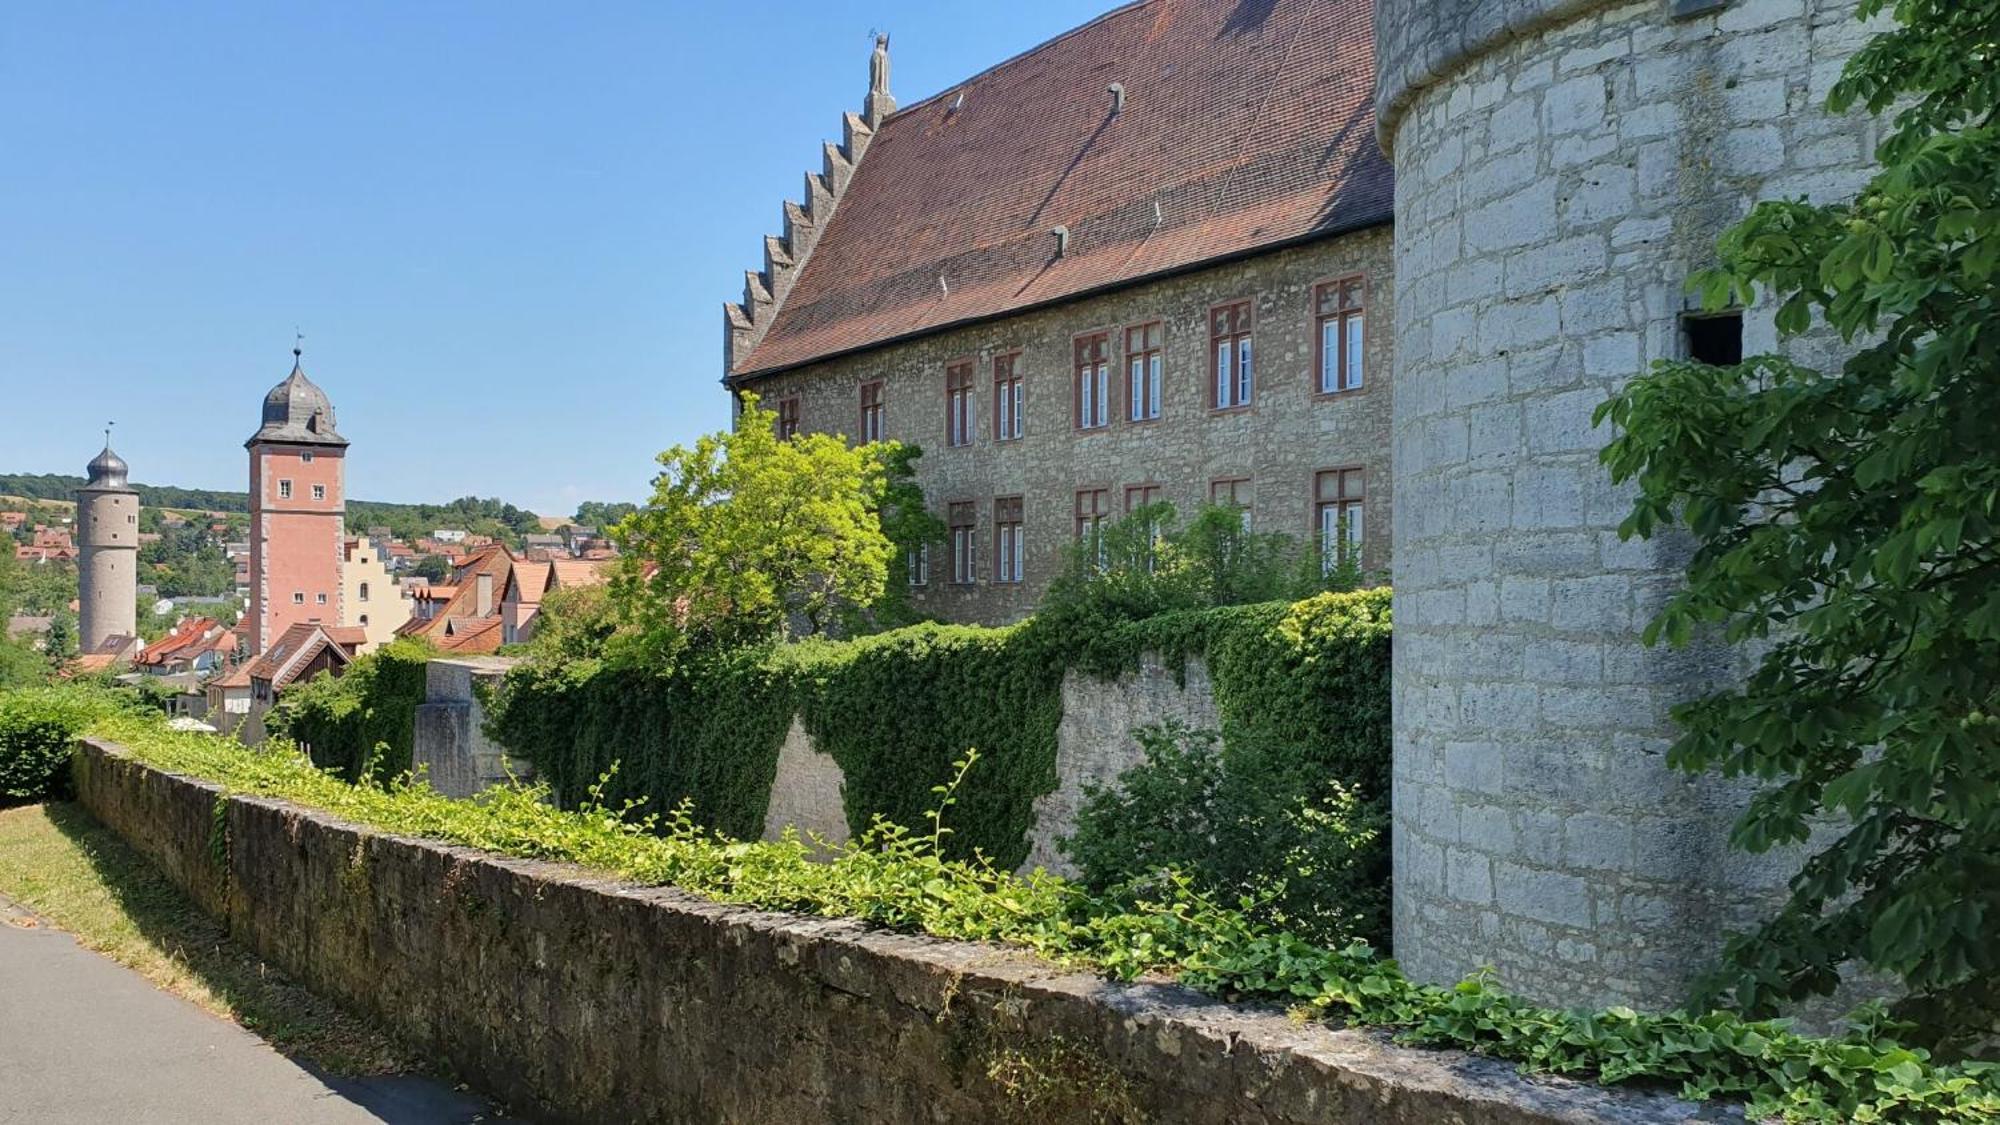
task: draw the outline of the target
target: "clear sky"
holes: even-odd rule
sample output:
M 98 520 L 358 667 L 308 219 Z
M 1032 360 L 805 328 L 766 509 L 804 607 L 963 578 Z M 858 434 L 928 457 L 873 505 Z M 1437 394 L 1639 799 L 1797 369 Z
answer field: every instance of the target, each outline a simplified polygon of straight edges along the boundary
M 471 492 L 562 515 L 582 499 L 641 499 L 659 450 L 727 422 L 720 386 L 721 302 L 740 297 L 742 270 L 761 264 L 762 235 L 780 231 L 782 206 L 864 93 L 873 30 L 892 32 L 893 92 L 906 105 L 1107 10 L 1114 0 L 1008 0 L 1002 3 L 821 0 L 808 4 L 397 2 L 72 3 L 11 5 L 0 25 L 0 472 L 82 472 L 106 419 L 118 420 L 115 443 L 140 482 L 241 489 L 262 394 L 289 371 L 295 326 L 304 333 L 306 370 L 332 397 L 350 449 L 349 494 L 362 500 L 443 501 Z

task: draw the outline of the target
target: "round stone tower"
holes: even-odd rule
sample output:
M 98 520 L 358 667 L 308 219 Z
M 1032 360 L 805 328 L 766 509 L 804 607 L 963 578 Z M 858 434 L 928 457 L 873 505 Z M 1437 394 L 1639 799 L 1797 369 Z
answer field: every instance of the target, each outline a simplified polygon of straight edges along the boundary
M 79 547 L 79 652 L 91 653 L 111 636 L 133 636 L 136 631 L 136 560 L 138 544 L 138 494 L 127 482 L 128 464 L 110 449 L 108 442 L 102 452 L 87 465 L 88 482 L 75 492 L 77 540 Z
M 1867 179 L 1874 125 L 1818 109 L 1844 61 L 1867 37 L 1848 0 L 1378 0 L 1378 128 L 1396 169 L 1395 619 L 1395 954 L 1414 977 L 1445 981 L 1491 964 L 1506 987 L 1547 1003 L 1677 1004 L 1727 932 L 1750 923 L 1796 858 L 1737 855 L 1724 840 L 1743 793 L 1668 770 L 1669 706 L 1736 672 L 1731 651 L 1645 649 L 1638 633 L 1681 576 L 1685 543 L 1618 539 L 1630 494 L 1611 485 L 1596 456 L 1609 437 L 1590 417 L 1613 389 L 1660 358 L 1774 350 L 1770 310 L 1751 308 L 1739 319 L 1691 319 L 1683 283 L 1713 259 L 1714 237 L 1759 198 L 1848 196 Z M 1822 362 L 1824 344 L 1809 339 L 1790 350 Z

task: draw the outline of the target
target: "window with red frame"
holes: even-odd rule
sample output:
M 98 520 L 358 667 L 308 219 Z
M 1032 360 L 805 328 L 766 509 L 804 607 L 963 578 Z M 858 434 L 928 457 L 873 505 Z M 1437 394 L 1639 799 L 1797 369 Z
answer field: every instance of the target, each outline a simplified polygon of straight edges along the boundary
M 974 366 L 970 360 L 948 365 L 946 369 L 947 395 L 947 445 L 954 447 L 972 445 L 975 410 L 972 389 Z
M 1109 385 L 1109 333 L 1098 333 L 1075 340 L 1075 382 L 1076 424 L 1079 429 L 1093 429 L 1108 426 L 1110 418 Z
M 1103 549 L 1102 532 L 1105 522 L 1110 518 L 1109 489 L 1079 489 L 1075 495 L 1075 538 L 1080 543 L 1088 543 L 1097 554 L 1099 565 L 1103 563 Z
M 776 435 L 781 440 L 790 440 L 799 433 L 801 404 L 800 396 L 792 395 L 779 400 L 777 406 Z
M 1359 276 L 1321 284 L 1315 288 L 1316 344 L 1319 393 L 1334 393 L 1359 389 L 1364 385 L 1365 279 Z
M 994 436 L 999 442 L 1020 439 L 1024 432 L 1024 388 L 1019 369 L 1019 353 L 1009 353 L 996 356 L 993 361 L 994 387 Z
M 1358 561 L 1364 535 L 1365 478 L 1361 468 L 1322 470 L 1315 474 L 1315 500 L 1317 531 L 1321 543 L 1323 568 L 1329 570 L 1351 558 Z
M 952 583 L 964 585 L 976 583 L 976 505 L 972 501 L 949 503 L 948 508 L 948 523 L 951 548 Z
M 1219 478 L 1210 483 L 1210 504 L 1237 510 L 1243 530 L 1251 530 L 1251 515 L 1253 499 L 1252 483 L 1250 477 L 1236 478 Z
M 1211 344 L 1212 404 L 1217 410 L 1248 406 L 1254 393 L 1254 362 L 1252 338 L 1252 304 L 1248 300 L 1211 310 Z
M 883 440 L 885 434 L 884 383 L 880 380 L 860 384 L 860 437 L 863 442 L 875 442 Z
M 1023 526 L 1023 497 L 997 497 L 994 502 L 995 552 L 994 582 L 999 583 L 1018 583 L 1023 580 L 1025 549 Z
M 1163 358 L 1162 354 L 1163 324 L 1158 321 L 1125 329 L 1128 417 L 1130 421 L 1147 421 L 1160 418 L 1163 393 Z

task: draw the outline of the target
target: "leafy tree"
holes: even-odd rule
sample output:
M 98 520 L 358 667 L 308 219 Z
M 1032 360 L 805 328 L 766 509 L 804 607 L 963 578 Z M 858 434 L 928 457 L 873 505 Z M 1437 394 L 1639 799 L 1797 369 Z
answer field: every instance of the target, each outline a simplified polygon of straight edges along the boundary
M 535 656 L 557 664 L 603 656 L 618 627 L 618 617 L 607 588 L 602 585 L 556 589 L 545 596 L 534 622 L 534 631 L 528 647 Z
M 918 445 L 887 445 L 883 454 L 884 486 L 876 509 L 879 523 L 892 548 L 888 579 L 881 596 L 862 614 L 854 614 L 848 624 L 849 633 L 902 627 L 924 619 L 915 608 L 910 595 L 910 567 L 917 552 L 943 544 L 947 527 L 927 506 L 915 474 L 915 463 L 923 454 Z
M 592 527 L 605 528 L 621 521 L 638 510 L 637 505 L 627 502 L 610 502 L 586 501 L 577 506 L 573 518 L 576 524 Z
M 747 394 L 734 430 L 700 437 L 692 448 L 676 446 L 661 454 L 651 502 L 613 529 L 614 538 L 631 561 L 613 587 L 643 636 L 659 652 L 672 654 L 694 639 L 736 643 L 772 638 L 794 631 L 818 634 L 848 611 L 877 602 L 884 592 L 892 546 L 876 513 L 886 485 L 885 459 L 894 449 L 893 442 L 851 447 L 839 435 L 811 433 L 780 441 L 775 432 L 776 415 Z
M 1696 543 L 1685 584 L 1646 629 L 1645 640 L 1685 644 L 1701 629 L 1756 646 L 1757 666 L 1744 681 L 1674 709 L 1682 731 L 1669 758 L 1680 769 L 1756 777 L 1765 783 L 1733 830 L 1734 844 L 1753 851 L 1826 837 L 1795 879 L 1780 913 L 1731 944 L 1706 993 L 1755 1011 L 1834 988 L 1840 967 L 1853 961 L 1900 976 L 1931 1033 L 1992 1020 L 2000 994 L 2000 448 L 1994 440 L 2000 408 L 2000 64 L 2000 0 L 1901 0 L 1896 25 L 1856 53 L 1829 95 L 1829 110 L 1894 111 L 1878 172 L 1852 203 L 1764 202 L 1720 240 L 1720 265 L 1695 279 L 1708 307 L 1750 303 L 1767 289 L 1782 336 L 1799 336 L 1822 324 L 1859 350 L 1836 372 L 1765 354 L 1723 370 L 1686 362 L 1661 362 L 1598 410 L 1620 431 L 1603 455 L 1615 480 L 1637 482 L 1638 496 L 1621 533 L 1649 537 L 1680 525 Z M 1862 18 L 1881 12 L 1886 0 L 1863 0 Z
M 410 571 L 411 576 L 423 578 L 433 583 L 442 583 L 450 573 L 450 565 L 443 555 L 428 555 L 421 558 Z

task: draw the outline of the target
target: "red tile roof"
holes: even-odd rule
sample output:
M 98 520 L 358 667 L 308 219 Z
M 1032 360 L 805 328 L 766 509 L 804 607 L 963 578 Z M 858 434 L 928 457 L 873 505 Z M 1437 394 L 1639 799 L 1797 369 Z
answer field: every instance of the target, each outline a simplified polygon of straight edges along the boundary
M 487 617 L 497 624 L 499 620 L 500 606 L 509 575 L 514 566 L 513 558 L 503 544 L 493 544 L 477 550 L 454 571 L 448 597 L 434 592 L 447 588 L 431 587 L 432 594 L 418 593 L 416 597 L 445 601 L 430 618 L 412 617 L 396 630 L 398 636 L 425 636 L 435 641 L 440 640 L 447 621 L 454 618 L 477 619 L 478 575 L 492 575 L 491 603 Z M 498 647 L 498 633 L 493 646 Z
M 362 630 L 325 626 L 316 622 L 300 622 L 292 625 L 266 650 L 246 665 L 244 671 L 246 677 L 270 681 L 274 688 L 281 689 L 295 680 L 323 649 L 332 649 L 338 662 L 343 665 L 352 661 L 354 645 L 344 641 L 335 634 L 346 633 L 356 635 L 355 645 L 365 638 Z
M 502 619 L 496 616 L 482 618 L 462 617 L 442 617 L 437 620 L 442 626 L 428 636 L 436 647 L 445 651 L 467 653 L 489 653 L 498 651 L 503 642 Z
M 1373 134 L 1374 49 L 1371 0 L 1142 0 L 1114 11 L 883 120 L 789 292 L 777 306 L 768 334 L 735 363 L 735 375 L 766 373 L 963 322 L 986 318 L 1290 242 L 1391 221 L 1392 171 Z M 1124 110 L 1113 117 L 1106 86 L 1115 81 L 1127 92 Z M 1058 260 L 1051 230 L 1061 224 L 1070 232 L 1068 254 Z

